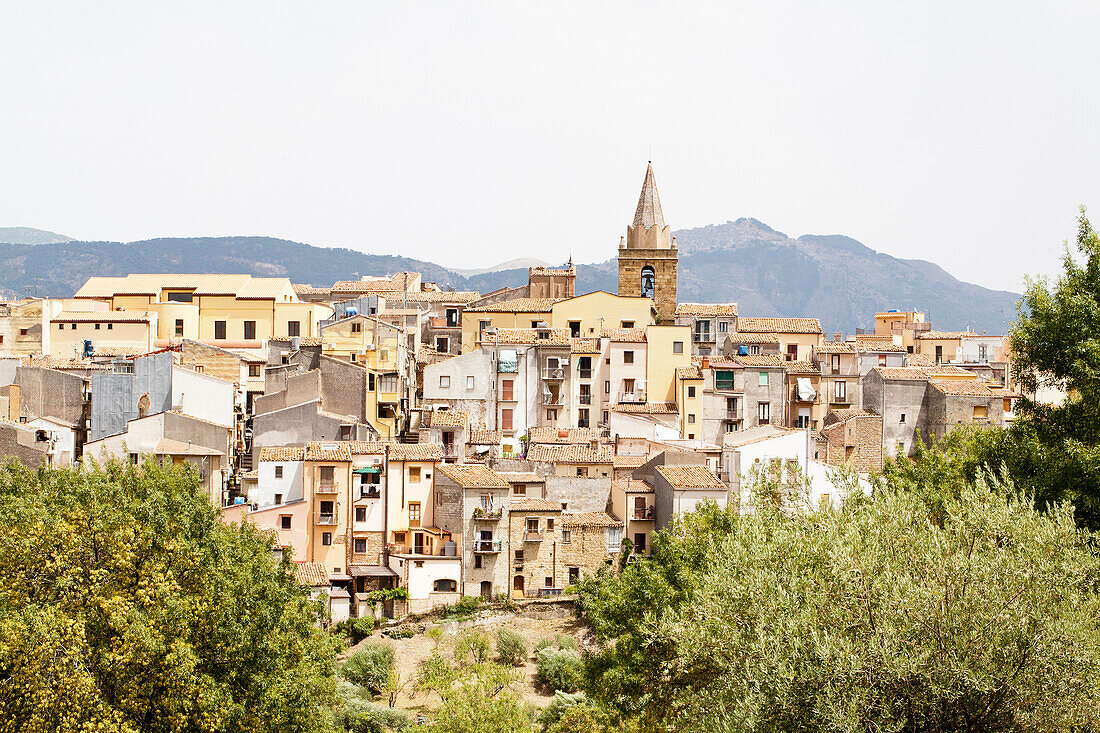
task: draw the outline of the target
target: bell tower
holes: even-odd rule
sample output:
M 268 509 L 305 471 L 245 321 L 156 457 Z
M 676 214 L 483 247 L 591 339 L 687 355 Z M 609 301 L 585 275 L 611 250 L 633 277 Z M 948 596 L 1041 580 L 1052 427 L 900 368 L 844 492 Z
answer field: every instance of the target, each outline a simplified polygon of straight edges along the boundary
M 618 294 L 622 296 L 649 297 L 655 301 L 659 323 L 671 323 L 674 319 L 677 301 L 677 277 L 678 253 L 671 236 L 671 228 L 665 224 L 651 162 L 647 168 L 633 223 L 627 227 L 626 237 L 620 244 L 618 255 L 619 285 Z

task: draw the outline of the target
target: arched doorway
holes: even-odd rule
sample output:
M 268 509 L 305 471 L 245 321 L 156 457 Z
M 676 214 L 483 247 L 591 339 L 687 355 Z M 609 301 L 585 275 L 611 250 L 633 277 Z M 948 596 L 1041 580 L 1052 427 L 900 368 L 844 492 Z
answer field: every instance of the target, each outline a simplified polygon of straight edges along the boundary
M 482 581 L 480 585 L 480 594 L 483 600 L 487 602 L 492 601 L 493 592 L 492 591 L 492 585 L 491 581 Z
M 514 577 L 513 588 L 513 597 L 518 598 L 523 598 L 525 594 L 524 591 L 524 578 L 521 574 Z
M 641 269 L 640 293 L 642 297 L 646 297 L 653 298 L 655 289 L 655 272 L 652 266 L 646 265 Z

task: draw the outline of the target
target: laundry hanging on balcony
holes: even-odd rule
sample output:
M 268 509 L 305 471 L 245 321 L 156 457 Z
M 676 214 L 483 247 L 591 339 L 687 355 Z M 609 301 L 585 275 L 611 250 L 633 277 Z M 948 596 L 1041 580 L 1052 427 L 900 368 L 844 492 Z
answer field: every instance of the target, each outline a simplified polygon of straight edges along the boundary
M 518 356 L 516 350 L 504 349 L 499 352 L 498 371 L 502 373 L 514 373 L 518 371 Z
M 816 397 L 816 392 L 812 386 L 809 378 L 803 377 L 799 377 L 797 380 L 797 391 L 799 399 L 805 401 L 813 401 Z

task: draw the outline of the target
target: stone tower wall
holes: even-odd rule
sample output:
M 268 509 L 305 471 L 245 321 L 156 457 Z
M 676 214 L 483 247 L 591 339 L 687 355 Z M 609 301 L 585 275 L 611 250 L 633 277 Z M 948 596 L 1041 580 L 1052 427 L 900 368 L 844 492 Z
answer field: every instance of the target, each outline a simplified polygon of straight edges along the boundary
M 620 248 L 618 256 L 619 280 L 618 295 L 637 297 L 641 295 L 641 271 L 647 265 L 653 268 L 655 277 L 654 286 L 654 298 L 660 324 L 670 324 L 674 322 L 677 299 L 678 253 L 677 248 L 665 249 L 636 249 Z

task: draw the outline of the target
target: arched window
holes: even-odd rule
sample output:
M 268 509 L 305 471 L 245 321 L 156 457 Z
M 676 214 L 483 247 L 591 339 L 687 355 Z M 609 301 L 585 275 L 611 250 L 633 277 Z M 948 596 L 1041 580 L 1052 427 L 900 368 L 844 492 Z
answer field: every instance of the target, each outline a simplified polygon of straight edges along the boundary
M 433 587 L 433 591 L 438 592 L 457 592 L 457 582 L 452 579 L 438 579 L 434 581 Z
M 654 298 L 655 280 L 655 273 L 653 268 L 647 265 L 641 269 L 641 297 Z

